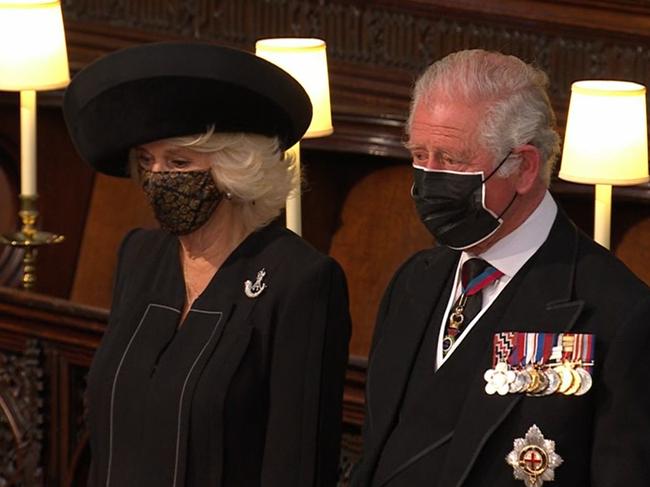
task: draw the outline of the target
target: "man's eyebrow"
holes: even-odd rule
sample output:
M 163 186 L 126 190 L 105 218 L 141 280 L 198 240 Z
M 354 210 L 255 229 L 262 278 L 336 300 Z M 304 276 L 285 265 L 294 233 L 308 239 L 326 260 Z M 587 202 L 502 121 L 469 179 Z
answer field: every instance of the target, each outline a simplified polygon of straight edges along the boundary
M 402 144 L 405 148 L 409 149 L 418 148 L 427 148 L 422 144 L 416 144 L 406 140 L 407 141 L 403 141 Z

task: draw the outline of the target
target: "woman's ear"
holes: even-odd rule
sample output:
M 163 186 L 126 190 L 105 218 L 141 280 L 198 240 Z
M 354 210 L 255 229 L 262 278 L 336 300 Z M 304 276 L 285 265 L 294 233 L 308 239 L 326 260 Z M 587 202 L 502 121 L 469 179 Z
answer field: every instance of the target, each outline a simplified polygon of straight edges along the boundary
M 539 149 L 533 145 L 527 144 L 523 144 L 513 149 L 512 154 L 518 156 L 520 159 L 517 170 L 512 176 L 516 176 L 515 187 L 518 193 L 524 195 L 534 189 L 540 181 L 540 173 L 543 163 Z

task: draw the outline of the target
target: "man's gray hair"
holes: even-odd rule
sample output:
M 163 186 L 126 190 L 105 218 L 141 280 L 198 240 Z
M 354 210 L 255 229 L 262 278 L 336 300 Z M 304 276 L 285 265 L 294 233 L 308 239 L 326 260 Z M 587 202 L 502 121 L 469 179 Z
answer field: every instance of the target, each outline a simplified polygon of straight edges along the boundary
M 477 49 L 455 52 L 430 65 L 417 81 L 414 89 L 408 125 L 409 131 L 414 109 L 422 103 L 431 106 L 440 100 L 465 103 L 477 107 L 477 117 L 483 118 L 479 124 L 479 142 L 494 154 L 496 165 L 515 147 L 524 144 L 531 144 L 540 151 L 542 166 L 540 176 L 547 186 L 560 150 L 560 139 L 556 129 L 556 119 L 547 93 L 548 77 L 544 72 L 513 56 Z M 512 172 L 517 159 L 513 157 L 501 167 L 498 173 L 503 176 Z

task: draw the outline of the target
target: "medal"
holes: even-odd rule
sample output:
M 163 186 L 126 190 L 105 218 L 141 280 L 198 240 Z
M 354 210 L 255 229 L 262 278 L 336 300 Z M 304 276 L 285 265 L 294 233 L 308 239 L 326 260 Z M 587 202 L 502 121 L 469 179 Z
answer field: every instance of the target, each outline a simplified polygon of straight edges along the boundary
M 486 393 L 490 395 L 497 393 L 500 395 L 505 395 L 509 392 L 510 384 L 515 381 L 516 375 L 513 371 L 508 369 L 508 365 L 504 362 L 500 362 L 493 368 L 485 372 L 484 377 L 487 383 L 485 387 Z
M 525 370 L 521 370 L 516 372 L 516 377 L 514 382 L 510 386 L 510 391 L 508 392 L 515 393 L 524 392 L 529 386 L 531 382 L 531 378 Z
M 581 384 L 579 388 L 575 393 L 575 395 L 580 396 L 584 395 L 585 393 L 589 391 L 592 385 L 592 379 L 591 375 L 584 369 L 582 367 L 578 367 L 576 370 L 580 376 L 581 380 Z
M 568 368 L 572 376 L 572 382 L 570 387 L 563 393 L 566 395 L 574 395 L 579 389 L 581 385 L 581 377 L 572 365 Z
M 566 391 L 572 386 L 573 380 L 573 376 L 570 371 L 569 367 L 564 364 L 562 364 L 555 367 L 554 370 L 560 378 L 560 384 L 558 388 L 558 393 L 566 394 Z
M 539 397 L 555 394 L 572 395 L 584 395 L 591 389 L 593 382 L 591 372 L 593 365 L 595 336 L 588 334 L 567 334 L 512 332 L 500 332 L 493 335 L 493 366 L 484 374 L 486 393 L 503 395 L 508 394 L 524 393 L 530 396 Z
M 560 377 L 557 373 L 553 368 L 548 368 L 545 370 L 545 374 L 548 380 L 548 384 L 545 390 L 539 394 L 542 396 L 550 395 L 558 391 L 559 387 L 560 387 L 561 381 Z
M 543 434 L 537 426 L 533 425 L 527 432 L 524 438 L 516 438 L 513 443 L 514 448 L 506 457 L 506 462 L 513 467 L 513 474 L 515 479 L 523 480 L 526 487 L 541 487 L 545 481 L 550 481 L 554 480 L 554 470 L 564 462 L 559 455 L 555 453 L 555 442 L 544 438 Z
M 540 385 L 540 376 L 539 372 L 535 366 L 529 366 L 525 369 L 531 379 L 531 381 L 525 391 L 529 393 L 534 393 L 538 389 Z
M 543 395 L 547 388 L 549 384 L 549 380 L 546 371 L 541 368 L 537 369 L 538 379 L 538 385 L 533 390 L 529 391 L 532 395 Z

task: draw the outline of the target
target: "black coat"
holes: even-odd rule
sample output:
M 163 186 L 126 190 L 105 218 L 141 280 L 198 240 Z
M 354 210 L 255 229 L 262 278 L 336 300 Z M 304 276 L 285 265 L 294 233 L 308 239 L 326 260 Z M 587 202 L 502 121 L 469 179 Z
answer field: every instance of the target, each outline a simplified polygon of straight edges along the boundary
M 253 233 L 232 253 L 194 304 L 181 328 L 177 325 L 185 296 L 177 239 L 165 232 L 136 230 L 127 237 L 121 248 L 109 326 L 94 359 L 89 376 L 89 422 L 92 455 L 90 487 L 235 487 L 279 487 L 330 486 L 336 483 L 341 424 L 341 402 L 350 326 L 345 278 L 338 264 L 283 228 L 271 226 Z M 262 281 L 267 286 L 257 298 L 248 297 L 244 290 L 246 280 L 254 281 L 262 268 L 266 273 Z
M 446 487 L 524 486 L 523 481 L 513 479 L 513 469 L 504 460 L 513 447 L 514 438 L 522 438 L 534 423 L 548 439 L 555 440 L 555 450 L 565 462 L 555 470 L 555 480 L 545 483 L 544 487 L 648 487 L 650 480 L 650 290 L 614 257 L 578 231 L 560 212 L 545 243 L 518 273 L 481 319 L 436 375 L 453 365 L 459 372 L 430 406 L 433 412 L 445 410 L 447 394 L 453 396 L 456 388 L 467 387 L 463 400 L 454 405 L 458 420 L 443 434 L 405 441 L 391 458 L 381 458 L 395 467 L 373 482 L 373 477 L 386 442 L 399 418 L 400 409 L 422 338 L 437 302 L 447 303 L 449 275 L 455 271 L 460 253 L 441 247 L 417 253 L 397 272 L 385 294 L 378 316 L 368 372 L 366 421 L 364 427 L 364 454 L 353 475 L 353 486 L 419 487 L 420 482 L 406 481 L 416 470 L 429 476 L 420 485 Z M 592 333 L 597 337 L 592 391 L 581 397 L 556 394 L 545 397 L 530 397 L 520 394 L 486 395 L 483 373 L 492 366 L 492 334 L 499 331 L 550 332 Z M 473 335 L 485 340 L 473 356 L 463 355 L 463 348 L 470 345 Z M 436 470 L 427 472 L 427 466 L 437 464 Z M 444 450 L 442 460 L 435 455 Z

